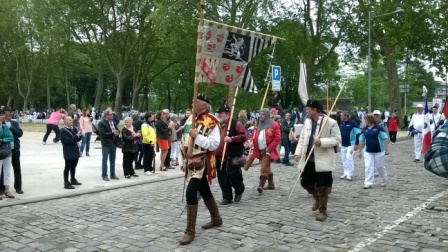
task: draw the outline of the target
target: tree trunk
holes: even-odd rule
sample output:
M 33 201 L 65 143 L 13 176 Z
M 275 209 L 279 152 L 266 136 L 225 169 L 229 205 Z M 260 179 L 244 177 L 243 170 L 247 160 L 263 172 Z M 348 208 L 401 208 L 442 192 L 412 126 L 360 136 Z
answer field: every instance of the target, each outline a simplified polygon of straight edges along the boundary
M 132 97 L 132 107 L 133 109 L 137 109 L 138 111 L 139 97 L 139 91 L 141 91 L 136 89 L 138 88 L 133 88 Z
M 65 84 L 66 92 L 67 104 L 67 108 L 69 108 L 71 103 L 70 102 L 70 96 L 69 87 L 68 74 L 66 71 L 65 76 Z
M 104 78 L 104 73 L 101 63 L 100 66 L 98 68 L 98 75 L 96 93 L 95 97 L 94 106 L 97 110 L 99 110 L 101 105 L 101 100 L 103 92 Z
M 167 101 L 168 99 L 167 103 L 167 107 L 171 112 L 171 93 L 170 86 L 170 82 L 167 82 Z
M 50 87 L 49 72 L 47 72 L 46 89 L 47 87 L 47 111 L 49 111 L 51 107 L 51 100 Z
M 388 78 L 389 88 L 389 104 L 385 107 L 390 107 L 392 111 L 396 110 L 399 112 L 401 108 L 400 92 L 398 82 L 398 72 L 396 60 L 395 55 L 395 47 L 385 44 L 382 49 L 384 53 L 384 57 L 386 68 Z
M 8 99 L 7 104 L 8 107 L 12 107 L 11 106 L 12 95 L 9 95 Z
M 114 111 L 116 115 L 117 115 L 119 119 L 122 119 L 122 106 L 123 98 L 124 82 L 125 77 L 126 79 L 126 74 L 125 76 L 120 70 L 120 72 L 116 74 L 117 82 L 117 90 L 115 102 L 115 106 Z

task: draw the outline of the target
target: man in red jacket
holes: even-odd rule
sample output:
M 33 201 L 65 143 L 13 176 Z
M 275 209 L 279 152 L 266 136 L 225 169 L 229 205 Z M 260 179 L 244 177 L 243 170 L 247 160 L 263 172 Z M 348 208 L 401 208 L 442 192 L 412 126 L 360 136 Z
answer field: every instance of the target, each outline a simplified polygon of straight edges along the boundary
M 255 132 L 252 136 L 253 150 L 252 157 L 257 158 L 261 160 L 260 181 L 257 191 L 262 194 L 266 180 L 268 180 L 268 189 L 274 189 L 273 174 L 270 168 L 271 160 L 276 160 L 280 158 L 277 151 L 277 146 L 280 142 L 281 138 L 280 128 L 279 124 L 275 122 L 269 118 L 270 114 L 269 109 L 265 108 L 260 111 L 258 124 L 255 127 L 254 132 Z

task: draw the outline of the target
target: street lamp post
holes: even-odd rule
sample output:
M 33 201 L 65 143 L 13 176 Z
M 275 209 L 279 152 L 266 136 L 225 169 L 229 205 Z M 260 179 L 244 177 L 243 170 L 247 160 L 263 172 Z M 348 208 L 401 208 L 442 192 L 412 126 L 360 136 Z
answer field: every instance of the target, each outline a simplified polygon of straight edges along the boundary
M 369 113 L 372 113 L 373 110 L 371 102 L 372 93 L 371 88 L 372 90 L 371 75 L 371 25 L 372 19 L 388 15 L 394 14 L 399 12 L 403 12 L 404 10 L 399 7 L 395 11 L 375 16 L 372 17 L 370 9 L 368 12 L 368 103 Z

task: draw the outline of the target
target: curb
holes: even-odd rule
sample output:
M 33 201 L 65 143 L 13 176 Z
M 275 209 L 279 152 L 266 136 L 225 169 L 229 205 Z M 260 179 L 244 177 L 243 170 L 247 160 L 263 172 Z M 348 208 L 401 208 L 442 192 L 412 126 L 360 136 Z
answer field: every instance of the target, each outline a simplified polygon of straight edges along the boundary
M 177 175 L 172 177 L 164 178 L 159 178 L 154 180 L 148 181 L 144 181 L 132 182 L 127 184 L 115 185 L 105 187 L 97 188 L 86 189 L 79 192 L 73 192 L 63 193 L 55 195 L 51 195 L 33 198 L 32 199 L 20 200 L 9 202 L 0 202 L 0 208 L 14 206 L 18 205 L 22 205 L 39 202 L 52 200 L 56 199 L 67 198 L 78 196 L 86 194 L 91 194 L 106 191 L 117 189 L 124 188 L 146 184 L 167 181 L 172 180 L 184 177 L 184 175 Z

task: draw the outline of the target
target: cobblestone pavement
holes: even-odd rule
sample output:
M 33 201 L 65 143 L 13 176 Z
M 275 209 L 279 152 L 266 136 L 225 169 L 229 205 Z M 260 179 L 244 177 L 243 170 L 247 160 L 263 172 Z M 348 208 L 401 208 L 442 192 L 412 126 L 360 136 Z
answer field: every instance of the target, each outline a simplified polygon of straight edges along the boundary
M 334 251 L 448 251 L 448 181 L 430 174 L 419 164 L 413 164 L 412 141 L 406 140 L 391 146 L 391 155 L 387 157 L 386 165 L 390 180 L 385 187 L 375 184 L 372 189 L 363 189 L 363 167 L 356 157 L 356 176 L 353 181 L 340 180 L 341 170 L 340 166 L 334 173 L 334 185 L 328 204 L 329 218 L 322 223 L 315 220 L 316 213 L 311 211 L 312 199 L 299 185 L 288 202 L 288 197 L 297 175 L 297 168 L 277 164 L 273 165 L 276 189 L 259 195 L 256 191 L 259 167 L 254 165 L 248 172 L 244 172 L 246 189 L 241 202 L 219 207 L 224 222 L 223 226 L 208 230 L 201 230 L 200 225 L 209 219 L 209 214 L 201 201 L 199 207 L 196 238 L 190 245 L 180 246 L 177 242 L 186 226 L 186 215 L 179 216 L 185 206 L 181 201 L 183 180 L 179 178 L 85 195 L 1 208 L 0 225 L 2 229 L 0 236 L 0 251 L 215 251 Z M 221 195 L 216 179 L 212 187 L 215 198 L 220 199 Z

